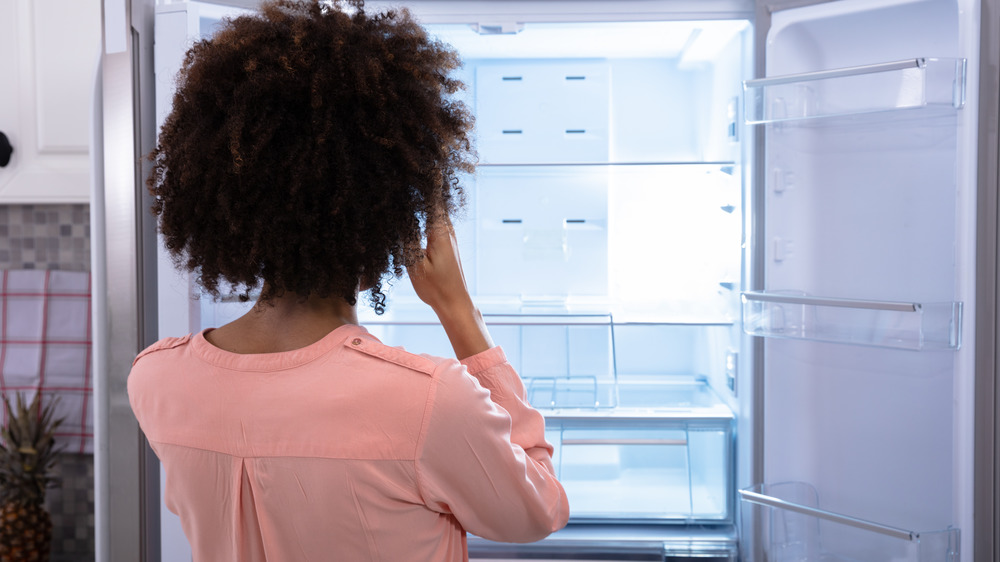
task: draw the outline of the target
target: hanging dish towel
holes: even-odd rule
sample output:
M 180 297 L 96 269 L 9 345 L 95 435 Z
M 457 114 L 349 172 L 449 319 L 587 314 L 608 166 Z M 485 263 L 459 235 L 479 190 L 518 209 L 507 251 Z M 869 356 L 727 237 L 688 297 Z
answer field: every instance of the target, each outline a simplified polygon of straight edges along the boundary
M 91 381 L 91 279 L 88 272 L 23 270 L 0 270 L 0 391 L 14 403 L 19 392 L 27 402 L 41 391 L 44 404 L 56 398 L 55 417 L 64 419 L 55 436 L 64 453 L 93 453 L 93 407 Z

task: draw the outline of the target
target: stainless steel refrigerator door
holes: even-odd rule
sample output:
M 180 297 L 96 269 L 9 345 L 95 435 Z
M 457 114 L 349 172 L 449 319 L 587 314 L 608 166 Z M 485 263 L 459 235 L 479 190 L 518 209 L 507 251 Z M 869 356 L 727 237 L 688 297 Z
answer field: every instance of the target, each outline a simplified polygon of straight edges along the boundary
M 96 178 L 91 209 L 95 231 L 93 274 L 95 279 L 94 395 L 96 404 L 95 467 L 95 493 L 96 559 L 103 561 L 159 561 L 159 484 L 158 463 L 144 439 L 126 398 L 126 379 L 136 353 L 156 339 L 155 283 L 155 237 L 144 189 L 142 156 L 150 150 L 154 141 L 152 90 L 152 1 L 108 0 L 103 2 L 104 25 L 100 83 L 101 119 L 94 157 L 101 175 Z

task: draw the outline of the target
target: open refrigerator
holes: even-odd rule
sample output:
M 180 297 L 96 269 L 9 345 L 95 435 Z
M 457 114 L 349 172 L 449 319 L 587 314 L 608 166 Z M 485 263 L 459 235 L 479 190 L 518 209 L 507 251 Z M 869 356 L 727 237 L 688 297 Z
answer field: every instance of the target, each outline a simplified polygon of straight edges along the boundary
M 977 231 L 977 159 L 980 2 L 970 0 L 793 2 L 786 10 L 742 1 L 414 1 L 368 3 L 369 9 L 405 5 L 436 37 L 456 47 L 465 63 L 458 76 L 469 87 L 459 95 L 475 113 L 478 171 L 464 180 L 468 205 L 455 224 L 469 286 L 494 336 L 526 383 L 529 401 L 545 415 L 556 467 L 571 504 L 569 526 L 537 544 L 510 545 L 469 538 L 472 559 L 731 560 L 972 560 L 976 465 L 974 421 Z M 155 73 L 157 122 L 168 113 L 174 73 L 191 42 L 252 3 L 232 1 L 226 5 L 186 2 L 156 6 Z M 197 299 L 192 278 L 176 273 L 161 248 L 157 278 L 158 338 L 225 324 L 248 309 L 237 299 Z M 359 301 L 359 321 L 384 342 L 439 356 L 452 354 L 443 331 L 403 278 L 390 289 L 386 313 L 379 317 Z M 162 560 L 189 559 L 178 521 L 163 508 L 159 528 Z

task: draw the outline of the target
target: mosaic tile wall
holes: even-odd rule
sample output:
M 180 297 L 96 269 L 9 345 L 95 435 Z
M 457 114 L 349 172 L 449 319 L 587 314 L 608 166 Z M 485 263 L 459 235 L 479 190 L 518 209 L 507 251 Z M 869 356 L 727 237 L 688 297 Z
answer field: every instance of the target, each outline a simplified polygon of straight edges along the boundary
M 0 205 L 0 269 L 52 269 L 90 271 L 90 218 L 88 205 Z
M 53 269 L 83 271 L 90 271 L 90 218 L 88 205 L 0 205 L 0 269 Z M 53 520 L 52 562 L 75 562 L 95 559 L 94 468 L 92 455 L 64 454 L 59 456 L 54 472 L 60 486 L 47 491 L 46 506 Z
M 59 456 L 53 472 L 59 487 L 51 489 L 46 494 L 46 507 L 52 519 L 53 531 L 51 562 L 77 562 L 95 559 L 95 534 L 94 469 L 93 456 L 88 454 L 64 454 Z

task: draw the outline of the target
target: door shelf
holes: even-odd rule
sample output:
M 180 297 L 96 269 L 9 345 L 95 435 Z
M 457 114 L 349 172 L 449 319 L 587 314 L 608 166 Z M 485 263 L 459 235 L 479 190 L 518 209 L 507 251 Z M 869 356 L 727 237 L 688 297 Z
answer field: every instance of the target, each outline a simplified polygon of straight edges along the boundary
M 743 328 L 747 334 L 756 336 L 829 342 L 913 350 L 957 350 L 961 343 L 962 302 L 925 303 L 844 299 L 808 296 L 800 293 L 760 292 L 746 292 L 741 295 L 743 306 Z
M 960 530 L 953 528 L 928 532 L 917 532 L 820 509 L 816 490 L 808 484 L 800 482 L 786 482 L 775 484 L 760 484 L 739 491 L 742 514 L 740 547 L 743 560 L 793 560 L 805 562 L 820 561 L 885 561 L 956 562 L 959 558 Z
M 917 58 L 899 61 L 743 81 L 745 118 L 747 124 L 761 124 L 910 109 L 938 107 L 953 110 L 963 108 L 965 100 L 966 59 L 942 58 Z

